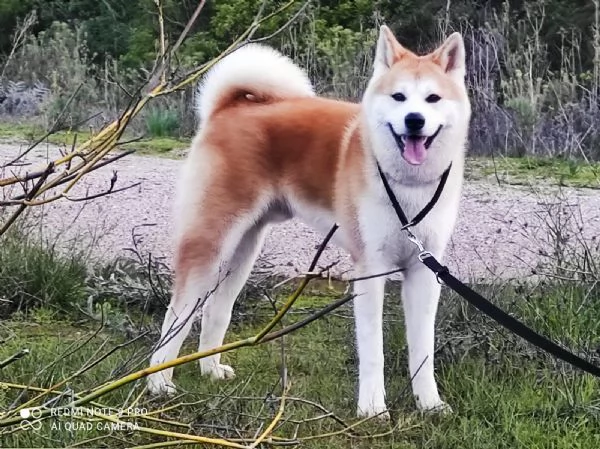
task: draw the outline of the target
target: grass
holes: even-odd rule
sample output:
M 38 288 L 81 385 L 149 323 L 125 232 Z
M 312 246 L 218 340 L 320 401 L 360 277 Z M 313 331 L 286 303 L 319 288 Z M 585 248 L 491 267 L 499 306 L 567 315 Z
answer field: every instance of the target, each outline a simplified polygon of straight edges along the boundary
M 149 112 L 145 120 L 148 133 L 151 137 L 158 138 L 174 136 L 179 126 L 179 117 L 176 111 L 157 108 L 153 108 Z
M 596 162 L 589 163 L 582 161 L 567 160 L 559 158 L 507 157 L 499 158 L 470 158 L 466 164 L 468 177 L 472 179 L 481 179 L 485 178 L 508 184 L 548 184 L 575 187 L 583 187 L 600 188 L 600 163 Z
M 38 241 L 27 237 L 24 231 L 9 230 L 8 234 L 0 238 L 0 300 L 0 319 L 13 312 L 26 313 L 30 309 L 42 306 L 50 308 L 57 313 L 67 314 L 73 303 L 79 301 L 84 294 L 86 279 L 86 267 L 83 255 L 72 254 L 68 257 L 60 254 L 51 247 L 40 245 Z
M 439 317 L 437 374 L 442 394 L 455 410 L 449 417 L 417 414 L 407 387 L 406 352 L 400 303 L 395 294 L 398 286 L 392 286 L 387 301 L 385 322 L 387 391 L 396 429 L 387 436 L 372 439 L 338 436 L 306 441 L 299 447 L 312 448 L 553 448 L 592 448 L 600 446 L 600 382 L 588 375 L 581 374 L 538 353 L 512 335 L 501 330 L 446 291 Z M 49 320 L 44 311 L 0 324 L 0 361 L 27 347 L 30 354 L 0 371 L 0 382 L 47 386 L 65 378 L 89 361 L 108 353 L 108 357 L 67 384 L 75 391 L 82 391 L 145 366 L 153 338 L 140 339 L 111 353 L 111 348 L 130 339 L 131 335 L 96 324 Z M 290 396 L 283 422 L 274 435 L 290 438 L 296 431 L 299 438 L 338 431 L 341 427 L 331 419 L 306 421 L 324 413 L 299 399 L 316 402 L 348 423 L 354 422 L 357 359 L 355 355 L 350 306 L 286 337 L 284 346 L 285 362 L 291 384 Z M 279 374 L 282 367 L 282 346 L 277 342 L 224 355 L 224 361 L 236 367 L 236 380 L 219 383 L 201 379 L 194 363 L 176 369 L 175 380 L 183 395 L 170 403 L 188 403 L 158 417 L 186 424 L 198 435 L 226 434 L 230 437 L 250 436 L 273 415 L 279 403 L 267 401 L 271 394 L 280 395 Z M 526 294 L 513 286 L 480 286 L 476 287 L 537 329 L 600 362 L 593 349 L 600 343 L 600 291 L 570 284 L 542 286 Z M 123 447 L 162 441 L 136 432 L 109 432 L 104 429 L 66 431 L 65 426 L 83 419 L 56 417 L 44 422 L 40 432 L 15 432 L 3 436 L 3 447 L 65 447 L 91 439 L 97 447 Z M 236 308 L 236 318 L 226 340 L 231 341 L 254 334 L 273 314 L 271 305 L 252 296 Z M 290 323 L 331 301 L 336 292 L 317 286 L 308 292 L 285 322 Z M 142 385 L 125 387 L 99 400 L 98 406 L 121 407 L 141 392 Z M 370 420 L 355 430 L 362 434 L 387 433 L 390 426 Z M 17 400 L 17 390 L 0 388 L 0 411 Z M 138 420 L 140 425 L 189 432 L 190 428 Z M 138 407 L 156 410 L 164 405 L 142 395 Z M 196 344 L 190 338 L 182 352 L 192 352 Z
M 47 131 L 43 127 L 36 125 L 26 124 L 0 123 L 0 139 L 11 141 L 23 141 L 29 143 L 33 143 L 45 135 Z M 82 142 L 91 137 L 92 132 L 84 130 L 80 130 L 75 133 L 70 131 L 57 131 L 46 138 L 46 142 L 57 145 L 70 146 L 74 143 L 75 134 L 77 134 L 77 142 Z
M 144 139 L 134 142 L 125 144 L 120 147 L 123 149 L 135 149 L 136 153 L 151 156 L 162 156 L 172 158 L 180 158 L 182 155 L 182 151 L 189 147 L 191 140 L 182 139 L 171 137 L 157 137 L 153 138 Z

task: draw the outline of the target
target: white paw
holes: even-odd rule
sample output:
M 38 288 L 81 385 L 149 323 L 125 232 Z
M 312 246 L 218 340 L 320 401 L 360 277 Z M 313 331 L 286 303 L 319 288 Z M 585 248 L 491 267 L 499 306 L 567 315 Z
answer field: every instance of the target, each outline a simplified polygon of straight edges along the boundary
M 220 364 L 211 364 L 207 366 L 201 363 L 201 374 L 210 376 L 213 380 L 220 380 L 233 379 L 235 376 L 235 372 L 231 366 Z
M 428 401 L 426 402 L 417 400 L 417 406 L 422 412 L 438 414 L 445 415 L 453 413 L 453 411 L 450 405 L 440 399 L 436 400 Z
M 383 420 L 389 420 L 390 416 L 385 403 L 376 403 L 372 402 L 369 404 L 358 404 L 357 415 L 360 418 L 367 418 L 376 417 Z
M 176 388 L 174 384 L 169 380 L 168 380 L 159 372 L 149 376 L 147 382 L 148 391 L 153 395 L 158 395 L 171 396 L 176 393 Z
M 386 405 L 385 396 L 385 390 L 383 384 L 383 379 L 368 379 L 360 381 L 357 409 L 357 416 L 365 418 L 376 417 L 380 419 L 386 420 L 390 418 Z
M 356 415 L 360 418 L 371 418 L 375 417 L 384 421 L 390 420 L 390 414 L 387 410 L 387 407 L 384 405 L 379 407 L 363 407 L 365 408 L 359 406 Z

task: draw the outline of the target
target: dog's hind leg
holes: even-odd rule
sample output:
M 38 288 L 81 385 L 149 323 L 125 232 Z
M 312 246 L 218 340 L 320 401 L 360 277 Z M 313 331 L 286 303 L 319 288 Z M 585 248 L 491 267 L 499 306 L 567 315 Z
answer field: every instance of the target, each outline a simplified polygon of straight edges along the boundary
M 450 411 L 450 407 L 440 399 L 434 375 L 434 343 L 435 321 L 441 288 L 434 275 L 425 266 L 417 265 L 405 272 L 402 289 L 402 293 L 409 358 L 409 370 L 412 381 L 412 388 L 419 410 Z
M 265 230 L 265 223 L 247 219 L 232 226 L 219 242 L 207 236 L 203 229 L 195 229 L 188 237 L 184 236 L 180 241 L 179 255 L 176 264 L 176 274 L 174 294 L 164 319 L 159 344 L 151 359 L 151 366 L 166 362 L 176 358 L 196 316 L 202 311 L 202 325 L 200 341 L 200 350 L 207 350 L 221 345 L 231 317 L 232 308 L 236 298 L 248 276 L 261 247 Z M 148 383 L 149 390 L 153 393 L 171 393 L 175 391 L 172 379 L 173 368 L 169 368 L 149 376 Z M 220 355 L 214 355 L 200 360 L 201 372 L 216 378 L 233 377 L 233 369 L 220 364 Z
M 182 276 L 176 270 L 175 290 L 169 306 L 166 312 L 161 331 L 161 335 L 151 359 L 150 365 L 153 366 L 170 361 L 177 357 L 181 347 L 202 307 L 207 283 L 202 276 L 202 268 L 196 268 Z M 153 374 L 148 377 L 148 388 L 151 393 L 156 394 L 166 393 L 168 394 L 175 393 L 175 387 L 172 381 L 173 368 L 169 368 Z
M 199 342 L 199 352 L 215 348 L 222 345 L 226 331 L 229 325 L 235 300 L 246 281 L 262 246 L 265 232 L 265 226 L 259 223 L 247 230 L 239 240 L 238 244 L 228 265 L 228 270 L 225 277 L 218 288 L 212 296 L 208 298 L 203 310 L 201 332 Z M 211 376 L 212 378 L 219 379 L 234 377 L 234 370 L 229 366 L 220 364 L 220 353 L 200 360 L 200 366 L 202 374 Z

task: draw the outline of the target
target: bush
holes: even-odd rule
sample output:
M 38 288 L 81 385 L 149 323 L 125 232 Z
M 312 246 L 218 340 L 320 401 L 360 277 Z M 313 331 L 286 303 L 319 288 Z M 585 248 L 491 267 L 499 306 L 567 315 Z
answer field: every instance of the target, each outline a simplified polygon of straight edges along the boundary
M 0 83 L 0 115 L 4 115 L 16 117 L 25 117 L 39 114 L 41 105 L 46 101 L 50 92 L 46 86 L 39 82 L 29 85 L 23 82 L 10 82 Z
M 120 325 L 129 311 L 140 312 L 151 312 L 163 309 L 168 305 L 172 283 L 170 268 L 163 262 L 141 252 L 138 246 L 138 235 L 134 236 L 134 257 L 122 257 L 112 260 L 91 262 L 86 253 L 87 246 L 79 244 L 67 247 L 62 244 L 60 250 L 54 245 L 40 239 L 34 227 L 25 226 L 11 229 L 0 238 L 0 320 L 11 316 L 26 315 L 37 320 L 49 314 L 58 318 L 86 316 L 93 319 L 103 319 L 106 324 Z
M 73 309 L 73 304 L 81 304 L 85 297 L 85 289 L 87 272 L 84 259 L 76 255 L 60 255 L 51 247 L 46 246 L 29 238 L 20 231 L 11 231 L 1 237 L 0 246 L 0 318 L 4 318 L 15 312 L 27 313 L 34 308 L 43 306 L 63 312 Z
M 90 66 L 87 56 L 85 37 L 80 30 L 71 28 L 66 23 L 56 22 L 48 29 L 40 32 L 38 36 L 30 36 L 27 42 L 20 50 L 7 74 L 8 78 L 17 79 L 31 84 L 40 82 L 49 87 L 51 93 L 42 107 L 47 128 L 58 120 L 58 125 L 62 127 L 72 127 L 86 118 L 92 115 L 91 106 L 98 102 L 97 87 L 94 78 L 90 76 Z
M 152 137 L 170 137 L 175 136 L 176 131 L 179 129 L 179 117 L 176 111 L 157 108 L 151 109 L 146 117 L 146 127 L 148 134 Z

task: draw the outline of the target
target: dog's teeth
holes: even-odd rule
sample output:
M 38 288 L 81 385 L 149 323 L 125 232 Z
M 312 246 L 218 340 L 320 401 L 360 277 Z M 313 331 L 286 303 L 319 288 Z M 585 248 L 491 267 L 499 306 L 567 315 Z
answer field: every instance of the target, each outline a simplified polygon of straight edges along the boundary
M 406 135 L 402 135 L 400 136 L 403 143 L 405 143 L 407 139 L 407 136 Z

